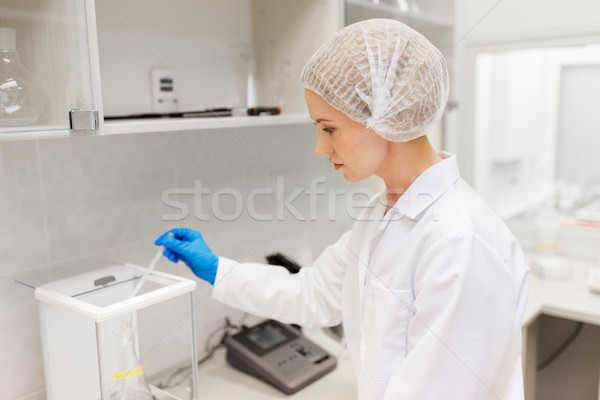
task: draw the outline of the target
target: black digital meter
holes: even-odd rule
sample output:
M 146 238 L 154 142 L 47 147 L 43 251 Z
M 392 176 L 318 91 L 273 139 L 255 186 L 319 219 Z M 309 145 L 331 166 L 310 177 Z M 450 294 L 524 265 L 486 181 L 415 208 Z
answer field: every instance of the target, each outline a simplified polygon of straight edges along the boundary
M 289 326 L 273 320 L 269 320 L 264 322 L 225 339 L 224 343 L 227 350 L 227 360 L 230 365 L 237 369 L 262 379 L 288 394 L 294 393 L 336 368 L 337 359 L 317 345 L 302 336 L 300 332 Z

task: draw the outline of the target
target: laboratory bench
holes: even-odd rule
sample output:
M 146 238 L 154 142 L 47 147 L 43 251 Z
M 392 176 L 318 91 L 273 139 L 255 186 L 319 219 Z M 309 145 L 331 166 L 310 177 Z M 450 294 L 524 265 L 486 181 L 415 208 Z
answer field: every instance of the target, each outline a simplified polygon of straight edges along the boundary
M 269 384 L 250 375 L 237 370 L 230 366 L 226 360 L 226 350 L 222 347 L 216 350 L 214 355 L 208 360 L 200 365 L 198 369 L 198 376 L 199 398 L 214 399 L 245 399 L 249 400 L 280 399 L 287 398 L 299 400 L 306 399 L 314 400 L 357 399 L 357 393 L 356 382 L 347 350 L 345 346 L 328 335 L 320 328 L 303 328 L 303 334 L 308 338 L 326 350 L 337 358 L 337 365 L 334 370 L 292 395 L 287 395 Z M 186 399 L 184 394 L 173 392 L 172 393 Z
M 536 399 L 539 355 L 539 346 L 541 330 L 541 316 L 545 315 L 593 325 L 600 326 L 600 294 L 589 291 L 588 280 L 591 269 L 599 266 L 588 261 L 565 257 L 564 261 L 572 264 L 572 272 L 569 278 L 561 279 L 543 279 L 531 272 L 529 294 L 523 321 L 523 367 L 525 386 L 525 399 Z M 600 386 L 600 377 L 598 377 L 598 385 Z M 600 400 L 600 387 L 598 398 Z M 530 256 L 527 261 L 532 261 Z
M 543 279 L 531 272 L 529 294 L 523 321 L 523 361 L 525 385 L 525 399 L 536 399 L 537 381 L 537 367 L 539 360 L 538 347 L 540 335 L 540 316 L 546 315 L 600 326 L 600 295 L 590 291 L 587 283 L 590 270 L 596 266 L 589 262 L 566 258 L 565 261 L 572 263 L 572 275 L 565 279 Z M 347 351 L 344 346 L 329 336 L 320 328 L 304 329 L 303 334 L 338 358 L 338 365 L 333 371 L 295 394 L 288 396 L 272 386 L 249 375 L 234 369 L 225 361 L 226 353 L 224 348 L 218 349 L 213 357 L 201 365 L 198 370 L 200 390 L 203 398 L 213 398 L 278 399 L 290 397 L 296 399 L 353 399 L 357 397 L 355 378 Z
M 566 262 L 572 263 L 572 275 L 565 279 L 543 279 L 531 272 L 529 294 L 523 321 L 523 359 L 525 386 L 525 399 L 536 399 L 537 382 L 538 348 L 540 333 L 540 316 L 546 315 L 600 326 L 600 295 L 590 291 L 587 284 L 590 271 L 595 265 L 589 262 L 565 257 Z M 273 387 L 255 378 L 234 369 L 225 362 L 225 349 L 219 349 L 213 358 L 199 368 L 199 386 L 206 397 L 214 398 L 242 397 L 248 399 L 273 399 L 289 397 Z M 292 396 L 297 399 L 356 399 L 356 383 L 349 358 L 340 344 L 329 337 L 320 328 L 305 330 L 306 335 L 338 358 L 338 365 L 335 370 Z

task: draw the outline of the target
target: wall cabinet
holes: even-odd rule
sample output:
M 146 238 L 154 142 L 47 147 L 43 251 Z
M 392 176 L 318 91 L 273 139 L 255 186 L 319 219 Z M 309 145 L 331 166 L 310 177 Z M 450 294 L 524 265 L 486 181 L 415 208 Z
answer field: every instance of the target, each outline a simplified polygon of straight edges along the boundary
M 23 1 L 19 0 L 4 0 L 0 6 L 0 26 L 16 29 L 16 47 L 21 60 L 25 67 L 37 77 L 45 98 L 45 111 L 35 126 L 15 127 L 0 127 L 0 140 L 5 139 L 40 137 L 51 137 L 68 134 L 69 119 L 68 110 L 73 109 L 101 109 L 101 99 L 95 95 L 99 87 L 95 44 L 95 23 L 93 3 L 82 0 Z M 13 77 L 0 75 L 0 85 L 6 85 Z
M 452 2 L 437 0 L 412 1 L 410 10 L 402 7 L 405 2 L 384 3 L 364 0 L 312 0 L 294 1 L 262 0 L 182 1 L 166 3 L 159 0 L 129 0 L 125 2 L 114 0 L 4 0 L 0 6 L 0 26 L 17 29 L 17 47 L 24 65 L 38 77 L 46 98 L 46 110 L 34 126 L 16 127 L 0 126 L 0 140 L 163 131 L 191 130 L 308 122 L 299 75 L 304 64 L 323 42 L 344 25 L 366 18 L 384 17 L 399 19 L 419 30 L 443 51 L 452 47 Z M 162 85 L 156 77 L 160 71 L 166 71 L 173 85 L 174 111 L 197 111 L 224 107 L 244 109 L 248 105 L 249 93 L 256 93 L 256 105 L 281 107 L 281 116 L 205 118 L 114 118 L 119 117 L 160 112 L 156 87 Z M 77 131 L 70 129 L 69 113 L 71 109 L 97 110 L 96 129 Z M 249 81 L 254 90 L 248 90 Z

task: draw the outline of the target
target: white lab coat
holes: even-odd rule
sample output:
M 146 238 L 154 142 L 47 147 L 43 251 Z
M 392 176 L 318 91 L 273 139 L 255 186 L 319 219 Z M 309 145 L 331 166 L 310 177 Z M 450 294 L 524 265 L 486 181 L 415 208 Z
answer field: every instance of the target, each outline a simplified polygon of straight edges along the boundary
M 523 400 L 523 386 L 521 368 L 521 322 L 528 286 L 528 271 L 519 245 L 500 218 L 488 208 L 459 175 L 456 157 L 447 153 L 439 153 L 444 159 L 418 177 L 384 217 L 385 192 L 373 198 L 372 205 L 346 234 L 322 253 L 313 266 L 303 268 L 298 274 L 290 275 L 285 269 L 256 263 L 240 263 L 220 257 L 213 297 L 231 306 L 259 316 L 291 323 L 331 326 L 342 322 L 358 386 L 359 399 L 445 400 L 490 399 Z

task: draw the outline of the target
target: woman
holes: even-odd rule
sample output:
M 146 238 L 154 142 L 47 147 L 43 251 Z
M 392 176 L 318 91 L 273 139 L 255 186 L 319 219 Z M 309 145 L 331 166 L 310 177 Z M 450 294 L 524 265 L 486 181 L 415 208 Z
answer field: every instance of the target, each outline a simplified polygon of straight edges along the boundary
M 342 322 L 357 379 L 359 399 L 523 399 L 522 377 L 520 364 L 521 320 L 526 298 L 528 272 L 518 243 L 502 222 L 460 177 L 455 155 L 434 151 L 425 135 L 442 113 L 448 94 L 448 77 L 444 57 L 425 38 L 400 22 L 389 20 L 368 20 L 346 27 L 335 35 L 309 60 L 302 73 L 306 102 L 312 119 L 319 129 L 315 153 L 326 156 L 348 181 L 356 182 L 375 174 L 385 182 L 387 190 L 374 198 L 364 215 L 337 242 L 326 249 L 313 265 L 294 275 L 262 264 L 242 263 L 213 255 L 197 230 L 175 229 L 161 236 L 155 244 L 167 246 L 164 254 L 174 263 L 181 259 L 200 277 L 214 284 L 213 297 L 231 306 L 261 316 L 292 323 L 331 326 Z

